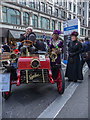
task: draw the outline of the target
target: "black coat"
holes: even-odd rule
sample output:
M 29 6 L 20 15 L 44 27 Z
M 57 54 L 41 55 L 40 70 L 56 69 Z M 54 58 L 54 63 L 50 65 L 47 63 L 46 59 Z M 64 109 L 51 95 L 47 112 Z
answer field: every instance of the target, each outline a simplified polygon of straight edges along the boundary
M 4 49 L 4 52 L 10 52 L 10 49 L 8 45 L 4 45 L 2 48 Z
M 82 50 L 82 45 L 79 41 L 75 40 L 77 41 L 71 41 L 68 46 L 69 48 L 69 54 L 68 61 L 67 65 L 66 72 L 65 76 L 69 78 L 71 80 L 83 80 L 82 70 L 80 58 L 81 48 Z

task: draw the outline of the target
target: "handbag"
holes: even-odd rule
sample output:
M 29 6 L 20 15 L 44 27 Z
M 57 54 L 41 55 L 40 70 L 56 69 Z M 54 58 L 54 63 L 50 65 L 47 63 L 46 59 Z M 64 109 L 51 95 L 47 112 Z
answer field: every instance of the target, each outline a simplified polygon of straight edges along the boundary
M 89 60 L 90 60 L 90 51 L 86 52 L 83 52 L 82 54 L 82 58 L 84 61 Z

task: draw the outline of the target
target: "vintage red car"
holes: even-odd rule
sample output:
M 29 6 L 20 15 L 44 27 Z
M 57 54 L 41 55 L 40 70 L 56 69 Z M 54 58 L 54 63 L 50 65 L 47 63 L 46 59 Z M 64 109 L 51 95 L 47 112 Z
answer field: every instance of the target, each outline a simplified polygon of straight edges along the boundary
M 10 55 L 10 57 L 12 60 L 12 64 L 11 64 L 8 66 L 6 66 L 7 70 L 10 74 L 10 90 L 5 92 L 3 92 L 3 95 L 6 100 L 10 95 L 11 91 L 11 86 L 14 84 L 16 84 L 16 86 L 20 86 L 21 84 L 25 84 L 25 83 L 27 84 L 31 82 L 35 83 L 37 82 L 44 83 L 48 83 L 46 82 L 53 84 L 57 83 L 57 89 L 60 94 L 63 94 L 65 89 L 65 81 L 63 72 L 61 68 L 60 69 L 60 64 L 59 66 L 57 65 L 53 66 L 58 70 L 58 75 L 56 79 L 53 78 L 52 71 L 50 64 L 50 57 L 48 53 L 47 52 L 39 51 L 38 52 L 34 54 L 30 54 L 30 53 L 27 48 L 27 44 L 26 44 L 25 45 L 25 49 L 26 53 L 25 56 L 23 52 L 19 55 L 19 54 L 20 53 L 16 52 L 17 55 L 13 54 Z M 51 55 L 53 60 L 56 59 L 56 54 L 52 53 Z M 16 65 L 17 63 L 17 67 L 13 67 L 15 63 Z M 24 42 L 25 44 L 25 40 Z M 27 40 L 26 42 L 27 43 Z

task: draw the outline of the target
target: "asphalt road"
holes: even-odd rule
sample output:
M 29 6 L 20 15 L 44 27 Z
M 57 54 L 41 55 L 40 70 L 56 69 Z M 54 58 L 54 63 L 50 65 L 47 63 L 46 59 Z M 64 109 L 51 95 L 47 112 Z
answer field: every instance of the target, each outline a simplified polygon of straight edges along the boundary
M 12 93 L 9 99 L 6 102 L 3 98 L 3 105 L 2 110 L 3 112 L 2 117 L 5 118 L 36 118 L 42 114 L 47 108 L 47 107 L 49 108 L 54 101 L 56 101 L 57 98 L 60 99 L 65 97 L 65 95 L 61 96 L 58 94 L 56 85 L 53 85 L 49 83 L 45 84 L 36 84 L 36 83 L 34 84 L 22 85 L 18 87 L 14 85 L 12 88 Z M 90 79 L 90 78 L 87 77 L 87 73 L 85 73 L 84 81 L 81 84 L 80 82 L 76 88 L 75 87 L 75 91 L 70 97 L 70 98 L 58 113 L 58 115 L 56 112 L 56 118 L 87 118 L 88 116 L 88 79 Z M 71 83 L 66 80 L 66 90 Z M 58 103 L 54 103 L 57 104 L 58 106 Z

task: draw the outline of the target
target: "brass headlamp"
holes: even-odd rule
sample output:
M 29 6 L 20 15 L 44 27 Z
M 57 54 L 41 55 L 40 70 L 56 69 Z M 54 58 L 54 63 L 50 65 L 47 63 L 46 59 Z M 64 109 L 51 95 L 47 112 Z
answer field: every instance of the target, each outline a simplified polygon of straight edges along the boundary
M 52 63 L 53 61 L 54 63 L 57 58 L 57 55 L 55 51 L 57 50 L 53 49 L 52 50 L 52 51 L 50 55 L 50 58 L 52 59 Z
M 36 69 L 37 68 L 40 66 L 40 61 L 37 59 L 33 59 L 31 63 L 31 67 Z

